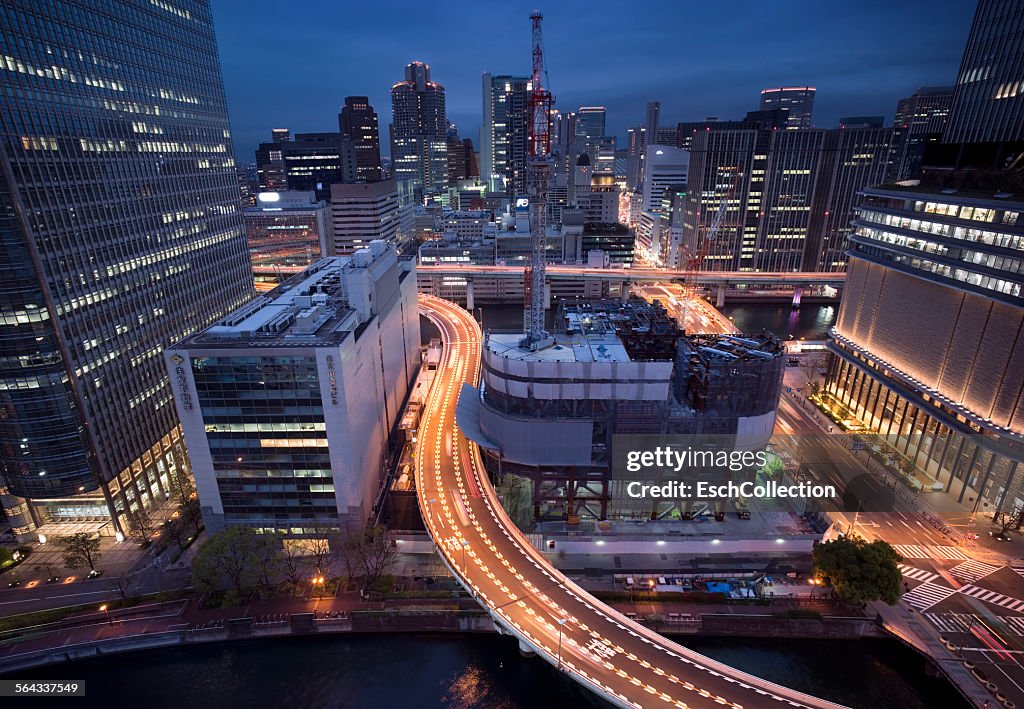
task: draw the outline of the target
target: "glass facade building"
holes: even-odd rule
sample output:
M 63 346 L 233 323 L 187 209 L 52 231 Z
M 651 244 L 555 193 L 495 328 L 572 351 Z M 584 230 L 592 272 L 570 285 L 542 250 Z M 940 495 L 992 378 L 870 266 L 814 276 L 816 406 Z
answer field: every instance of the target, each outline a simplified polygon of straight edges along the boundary
M 210 7 L 205 0 L 116 0 L 17 2 L 6 0 L 0 6 L 0 270 L 0 473 L 4 485 L 1 500 L 18 534 L 26 534 L 39 525 L 60 520 L 106 520 L 163 496 L 169 472 L 187 464 L 171 393 L 160 356 L 165 346 L 204 326 L 250 297 L 252 285 L 238 202 L 238 186 Z
M 864 189 L 850 242 L 850 265 L 842 304 L 829 349 L 833 352 L 825 388 L 825 400 L 850 428 L 885 435 L 891 449 L 931 475 L 963 504 L 989 516 L 1024 508 L 1024 338 L 1024 295 L 1021 291 L 1024 256 L 1024 203 L 1007 195 L 969 193 L 948 189 L 886 187 Z

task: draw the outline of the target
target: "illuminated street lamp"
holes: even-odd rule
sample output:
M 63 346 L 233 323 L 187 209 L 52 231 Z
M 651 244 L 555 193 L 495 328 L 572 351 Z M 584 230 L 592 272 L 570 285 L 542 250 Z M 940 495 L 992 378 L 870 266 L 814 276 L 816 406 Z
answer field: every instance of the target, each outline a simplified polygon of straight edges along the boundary
M 462 548 L 463 563 L 463 567 L 464 573 L 468 574 L 468 568 L 466 558 L 466 551 L 469 546 L 469 542 L 464 540 L 461 544 Z
M 558 643 L 557 656 L 557 669 L 561 669 L 561 649 L 562 641 L 563 627 L 567 620 L 563 618 L 556 621 L 559 627 Z
M 322 575 L 318 575 L 312 579 L 312 583 L 317 590 L 317 597 L 322 599 L 322 591 L 324 586 L 325 580 Z
M 106 618 L 109 625 L 113 626 L 112 620 L 109 613 L 107 604 L 104 604 L 99 607 L 100 611 L 104 612 Z

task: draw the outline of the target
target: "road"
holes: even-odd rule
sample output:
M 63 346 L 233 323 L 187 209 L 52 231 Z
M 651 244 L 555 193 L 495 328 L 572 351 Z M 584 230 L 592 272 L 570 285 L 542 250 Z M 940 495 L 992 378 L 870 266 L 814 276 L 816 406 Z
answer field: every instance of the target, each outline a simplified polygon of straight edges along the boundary
M 956 546 L 915 511 L 902 503 L 895 511 L 847 515 L 850 525 L 848 529 L 869 540 L 885 540 L 905 559 L 901 565 L 905 592 L 901 603 L 925 619 L 935 633 L 947 638 L 961 648 L 958 654 L 973 663 L 1019 706 L 1024 706 L 1024 567 L 1013 567 L 993 560 L 993 554 L 974 542 Z M 842 441 L 844 436 L 826 437 L 820 420 L 801 397 L 784 393 L 779 409 L 775 431 Z M 846 465 L 855 466 L 860 463 L 837 443 L 833 456 L 847 456 Z M 957 520 L 947 520 L 954 526 Z
M 420 295 L 420 310 L 440 329 L 445 352 L 423 414 L 417 441 L 416 483 L 420 508 L 432 538 L 453 573 L 500 624 L 544 658 L 577 681 L 622 707 L 731 707 L 735 709 L 785 706 L 806 707 L 833 707 L 838 705 L 757 678 L 688 650 L 643 627 L 600 602 L 564 577 L 523 537 L 503 511 L 485 471 L 479 451 L 455 426 L 455 409 L 463 384 L 476 385 L 480 371 L 480 331 L 471 314 L 454 304 L 432 296 Z
M 675 318 L 686 333 L 719 334 L 736 334 L 740 332 L 731 321 L 719 311 L 702 299 L 694 296 L 691 289 L 680 284 L 663 283 L 634 286 L 634 293 L 649 301 L 659 300 L 671 316 Z

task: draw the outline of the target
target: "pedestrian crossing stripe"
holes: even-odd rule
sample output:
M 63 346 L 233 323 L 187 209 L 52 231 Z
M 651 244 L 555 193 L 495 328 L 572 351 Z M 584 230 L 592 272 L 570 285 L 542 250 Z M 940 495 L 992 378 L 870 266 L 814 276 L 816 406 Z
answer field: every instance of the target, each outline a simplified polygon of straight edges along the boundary
M 972 624 L 977 622 L 979 619 L 978 615 L 957 613 L 924 613 L 925 617 L 938 629 L 943 632 L 955 633 L 956 632 L 968 632 Z
M 969 561 L 960 564 L 950 569 L 950 573 L 958 579 L 968 582 L 974 582 L 999 570 L 1003 567 L 976 561 Z
M 924 582 L 929 582 L 934 580 L 939 577 L 939 574 L 903 564 L 899 564 L 898 567 L 901 573 L 904 577 Z
M 1019 636 L 1024 636 L 1024 617 L 1020 616 L 1001 616 L 1000 619 L 1007 627 L 1010 631 Z
M 1014 572 L 1023 577 L 1024 577 L 1024 567 L 1011 567 Z
M 903 600 L 921 611 L 925 610 L 944 600 L 955 593 L 954 589 L 929 582 L 924 582 L 902 596 Z
M 972 559 L 955 546 L 941 545 L 893 545 L 893 547 L 903 558 L 926 558 L 940 560 L 956 560 L 969 561 Z
M 1024 609 L 1024 600 L 1017 599 L 994 591 L 968 584 L 960 588 L 959 592 L 965 595 L 975 598 L 984 602 L 1007 608 L 1014 611 Z

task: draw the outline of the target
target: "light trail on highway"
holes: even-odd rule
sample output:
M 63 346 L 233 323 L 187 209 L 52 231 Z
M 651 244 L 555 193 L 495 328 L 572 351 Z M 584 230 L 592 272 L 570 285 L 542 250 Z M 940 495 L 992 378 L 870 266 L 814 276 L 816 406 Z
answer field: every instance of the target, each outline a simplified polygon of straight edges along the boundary
M 620 707 L 675 707 L 681 709 L 724 706 L 736 709 L 759 709 L 763 707 L 837 707 L 841 706 L 768 682 L 688 650 L 624 616 L 582 590 L 553 567 L 518 530 L 504 512 L 484 468 L 479 449 L 456 427 L 456 407 L 463 384 L 476 386 L 480 377 L 481 332 L 472 315 L 457 305 L 433 296 L 419 295 L 420 311 L 440 329 L 444 352 L 423 413 L 417 441 L 415 474 L 419 506 L 428 530 L 449 569 L 504 630 L 524 642 L 543 659 Z

